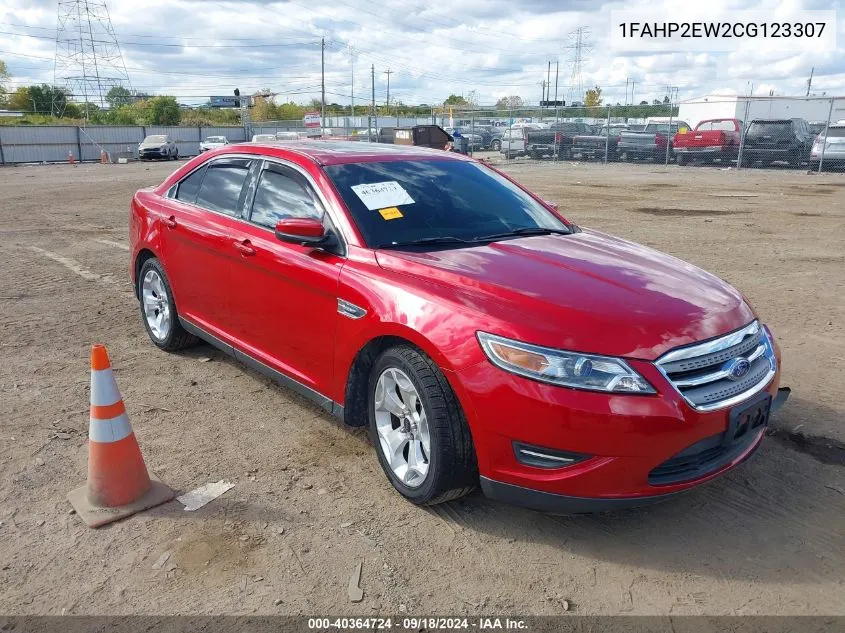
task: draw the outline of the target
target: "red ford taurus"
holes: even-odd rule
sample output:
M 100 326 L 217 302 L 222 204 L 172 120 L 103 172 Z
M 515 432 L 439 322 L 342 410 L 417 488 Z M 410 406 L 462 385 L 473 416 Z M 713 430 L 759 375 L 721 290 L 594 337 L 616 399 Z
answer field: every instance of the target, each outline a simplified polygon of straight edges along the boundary
M 492 498 L 552 512 L 579 512 L 620 508 L 662 499 L 723 474 L 750 456 L 761 443 L 770 413 L 784 401 L 789 390 L 779 389 L 779 347 L 741 293 L 716 277 L 678 259 L 600 232 L 577 227 L 554 208 L 489 166 L 443 151 L 376 144 L 315 141 L 280 145 L 231 145 L 191 160 L 158 187 L 138 191 L 131 204 L 132 274 L 146 331 L 156 346 L 175 351 L 203 339 L 314 401 L 351 426 L 367 425 L 382 468 L 397 491 L 416 504 L 432 504 L 460 497 L 478 485 Z

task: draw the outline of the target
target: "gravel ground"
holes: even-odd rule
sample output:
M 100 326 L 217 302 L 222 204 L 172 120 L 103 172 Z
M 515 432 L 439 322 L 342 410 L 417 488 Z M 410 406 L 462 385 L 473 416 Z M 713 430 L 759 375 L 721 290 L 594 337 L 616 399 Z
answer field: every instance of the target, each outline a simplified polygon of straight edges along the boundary
M 799 171 L 567 164 L 513 164 L 506 169 L 578 222 L 648 244 L 711 270 L 743 290 L 782 342 L 783 384 L 793 387 L 793 399 L 773 418 L 772 436 L 749 463 L 721 479 L 663 505 L 614 514 L 555 518 L 494 503 L 479 495 L 435 508 L 415 508 L 392 491 L 362 430 L 350 430 L 295 395 L 206 346 L 173 356 L 156 350 L 146 338 L 128 278 L 127 206 L 134 190 L 161 182 L 174 164 L 152 164 L 15 167 L 0 169 L 0 350 L 0 580 L 0 613 L 9 614 L 402 614 L 562 613 L 597 614 L 845 614 L 845 425 L 845 247 L 845 175 L 808 175 Z M 107 343 L 131 420 L 150 468 L 179 492 L 225 478 L 236 487 L 201 510 L 187 514 L 176 501 L 99 530 L 89 530 L 70 511 L 64 495 L 85 480 L 89 345 L 95 341 Z M 362 563 L 363 602 L 348 602 L 347 581 L 358 563 Z

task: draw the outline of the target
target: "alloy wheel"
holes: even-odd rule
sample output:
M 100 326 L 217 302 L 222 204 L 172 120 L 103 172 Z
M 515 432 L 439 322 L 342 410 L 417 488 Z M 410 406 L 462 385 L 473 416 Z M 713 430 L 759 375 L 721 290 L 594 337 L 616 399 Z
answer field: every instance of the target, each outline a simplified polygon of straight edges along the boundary
M 141 291 L 145 319 L 150 331 L 157 340 L 163 340 L 167 338 L 171 327 L 171 316 L 169 299 L 164 282 L 156 270 L 148 270 L 143 279 Z
M 391 470 L 398 480 L 410 488 L 416 488 L 423 484 L 429 472 L 431 453 L 431 440 L 426 411 L 418 392 L 409 377 L 398 368 L 391 367 L 382 372 L 376 383 L 374 402 L 376 428 L 381 450 Z

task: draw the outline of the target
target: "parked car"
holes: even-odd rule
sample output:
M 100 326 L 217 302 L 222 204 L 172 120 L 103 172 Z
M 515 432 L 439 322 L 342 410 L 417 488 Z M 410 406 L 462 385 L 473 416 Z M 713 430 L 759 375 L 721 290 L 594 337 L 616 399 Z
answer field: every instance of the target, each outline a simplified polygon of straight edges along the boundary
M 799 166 L 802 162 L 809 161 L 814 138 L 806 121 L 800 118 L 790 119 L 757 119 L 751 121 L 745 134 L 742 156 L 742 166 L 749 166 L 758 161 L 766 165 L 770 165 L 775 162 L 786 162 L 793 166 Z
M 304 141 L 296 145 L 240 145 L 192 159 L 157 187 L 138 190 L 130 207 L 131 274 L 143 324 L 154 346 L 173 352 L 202 339 L 307 397 L 349 425 L 367 427 L 381 467 L 396 490 L 415 504 L 432 504 L 461 497 L 478 485 L 492 498 L 544 510 L 580 512 L 628 507 L 665 499 L 728 472 L 750 456 L 763 440 L 769 415 L 788 394 L 779 388 L 781 354 L 770 332 L 738 289 L 696 267 L 632 242 L 578 226 L 553 207 L 491 167 L 458 154 L 413 147 L 330 143 Z
M 277 131 L 274 136 L 276 140 L 280 141 L 291 140 L 297 140 L 304 137 L 304 133 L 300 133 L 293 131 Z
M 489 149 L 498 153 L 501 149 L 502 143 L 502 138 L 506 131 L 506 127 L 498 126 L 491 129 L 491 135 L 489 145 Z
M 484 144 L 482 135 L 479 133 L 470 132 L 467 128 L 456 127 L 454 128 L 448 127 L 442 129 L 451 136 L 455 136 L 457 135 L 466 139 L 467 145 L 467 149 L 471 151 L 477 151 L 483 148 Z
M 139 145 L 138 151 L 140 160 L 146 160 L 156 158 L 160 159 L 173 160 L 178 159 L 178 149 L 175 142 L 167 135 L 148 135 Z
M 572 144 L 572 156 L 581 159 L 604 159 L 606 148 L 608 160 L 618 160 L 617 148 L 621 132 L 628 129 L 627 124 L 611 124 L 609 128 L 605 125 L 600 127 L 598 131 L 585 135 L 574 136 Z
M 691 160 L 706 162 L 715 160 L 726 161 L 736 161 L 741 140 L 743 125 L 741 120 L 730 118 L 707 120 L 700 122 L 693 131 L 679 131 L 673 138 L 673 148 L 677 164 L 682 165 Z
M 200 153 L 228 145 L 229 143 L 225 136 L 208 136 L 205 140 L 201 142 L 199 147 Z
M 814 138 L 823 132 L 824 132 L 827 122 L 825 121 L 816 121 L 814 122 L 808 122 L 808 126 L 810 131 Z
M 816 137 L 811 150 L 810 159 L 810 167 L 817 170 L 822 156 L 822 148 L 824 147 L 823 167 L 827 166 L 833 168 L 845 166 L 845 124 L 839 123 L 830 125 L 825 136 L 824 131 Z
M 384 127 L 379 129 L 378 133 L 377 142 L 382 143 L 393 144 L 394 142 L 395 127 Z
M 617 148 L 621 160 L 644 159 L 660 162 L 665 161 L 667 143 L 669 143 L 669 157 L 673 158 L 672 145 L 672 139 L 680 129 L 690 127 L 686 122 L 673 120 L 671 124 L 667 122 L 651 122 L 639 129 L 632 128 L 620 133 L 620 138 Z
M 527 155 L 535 159 L 541 159 L 545 157 L 559 158 L 569 156 L 574 136 L 589 131 L 589 127 L 583 123 L 558 123 L 547 128 L 533 127 L 513 127 L 504 134 L 500 142 L 500 151 L 507 156 L 512 157 L 523 155 Z
M 277 139 L 275 134 L 257 134 L 252 136 L 251 142 L 256 143 L 274 143 Z

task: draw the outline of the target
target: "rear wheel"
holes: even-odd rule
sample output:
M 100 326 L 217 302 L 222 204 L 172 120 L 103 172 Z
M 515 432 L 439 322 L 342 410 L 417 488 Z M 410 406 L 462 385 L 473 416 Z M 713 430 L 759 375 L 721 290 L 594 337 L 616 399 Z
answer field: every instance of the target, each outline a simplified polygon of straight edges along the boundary
M 491 150 L 496 151 L 500 151 L 501 147 L 501 141 L 497 140 L 493 140 L 491 143 Z
M 682 166 L 686 164 L 686 158 L 683 154 L 679 153 L 675 156 L 677 165 Z
M 456 397 L 445 377 L 434 362 L 409 344 L 386 349 L 377 360 L 370 375 L 368 410 L 370 435 L 383 470 L 397 491 L 410 501 L 419 505 L 440 503 L 464 496 L 476 486 L 478 477 L 475 454 L 470 432 Z

